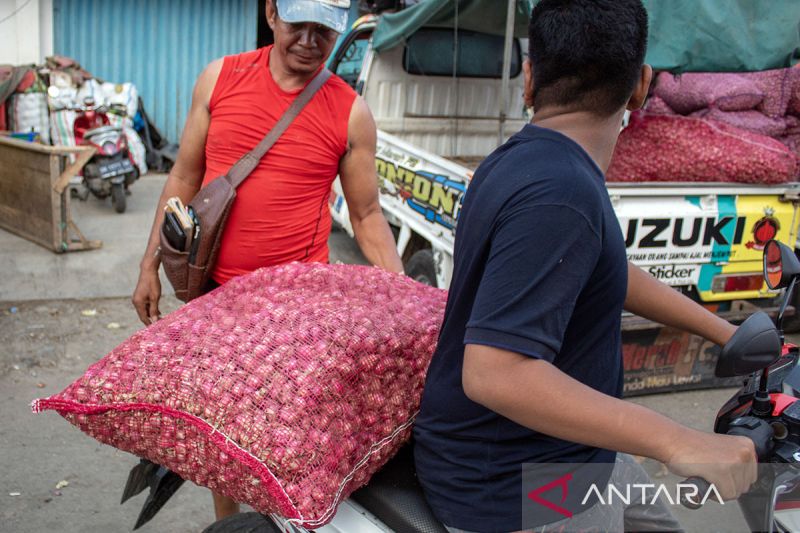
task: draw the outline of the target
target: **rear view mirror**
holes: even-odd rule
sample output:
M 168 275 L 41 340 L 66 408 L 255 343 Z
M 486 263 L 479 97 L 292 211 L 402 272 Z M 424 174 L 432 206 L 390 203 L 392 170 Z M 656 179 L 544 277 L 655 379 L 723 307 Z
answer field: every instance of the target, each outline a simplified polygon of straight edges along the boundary
M 793 278 L 800 274 L 800 262 L 792 249 L 785 245 L 775 240 L 769 240 L 765 246 L 763 261 L 764 277 L 768 287 L 773 290 L 787 287 Z
M 780 358 L 781 352 L 781 340 L 777 329 L 768 315 L 763 312 L 757 312 L 744 321 L 723 348 L 718 359 L 715 371 L 716 377 L 730 377 L 748 375 L 768 367 Z

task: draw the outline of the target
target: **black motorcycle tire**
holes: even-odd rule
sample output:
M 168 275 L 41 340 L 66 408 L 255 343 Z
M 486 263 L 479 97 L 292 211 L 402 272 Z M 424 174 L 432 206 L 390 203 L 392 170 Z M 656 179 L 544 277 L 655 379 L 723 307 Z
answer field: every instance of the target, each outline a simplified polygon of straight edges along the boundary
M 113 184 L 111 192 L 112 202 L 114 208 L 117 213 L 124 213 L 126 209 L 126 197 L 124 185 L 120 183 L 121 184 Z
M 281 533 L 281 529 L 269 518 L 256 512 L 250 512 L 246 513 L 240 513 L 230 516 L 211 525 L 202 532 L 204 533 Z
M 404 269 L 407 276 L 419 282 L 430 286 L 437 287 L 437 283 L 436 270 L 432 250 L 427 249 L 421 250 L 414 253 L 405 265 Z

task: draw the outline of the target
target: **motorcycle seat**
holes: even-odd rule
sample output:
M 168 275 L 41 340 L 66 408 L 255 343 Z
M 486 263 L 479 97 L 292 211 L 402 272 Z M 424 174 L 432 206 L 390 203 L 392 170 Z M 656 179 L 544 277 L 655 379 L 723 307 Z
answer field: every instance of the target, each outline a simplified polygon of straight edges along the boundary
M 446 528 L 436 519 L 425 498 L 415 472 L 412 444 L 407 444 L 378 472 L 373 476 L 367 485 L 352 494 L 351 498 L 371 513 L 397 533 L 447 533 Z
M 111 133 L 118 133 L 122 132 L 122 128 L 117 126 L 106 125 L 98 127 L 89 130 L 84 133 L 84 138 Z

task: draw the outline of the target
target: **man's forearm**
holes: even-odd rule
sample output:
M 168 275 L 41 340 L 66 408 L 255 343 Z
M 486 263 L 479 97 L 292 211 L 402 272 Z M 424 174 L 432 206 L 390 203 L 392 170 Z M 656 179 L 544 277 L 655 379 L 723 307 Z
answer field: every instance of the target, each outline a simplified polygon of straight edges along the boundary
M 694 431 L 683 427 L 670 419 L 646 408 L 605 395 L 568 376 L 549 363 L 496 348 L 477 345 L 466 345 L 463 381 L 465 392 L 470 399 L 524 426 L 548 435 L 569 441 L 653 458 L 666 463 L 672 454 L 671 443 L 691 437 Z
M 157 270 L 160 264 L 160 259 L 156 253 L 160 242 L 159 232 L 165 216 L 164 209 L 167 200 L 174 196 L 178 196 L 184 204 L 188 204 L 200 188 L 191 185 L 185 180 L 171 173 L 167 179 L 158 202 L 153 224 L 146 249 L 140 264 L 140 268 Z
M 403 266 L 396 250 L 396 244 L 390 228 L 381 211 L 377 210 L 360 219 L 350 218 L 356 239 L 363 254 L 370 263 L 392 272 L 403 272 Z
M 628 291 L 624 307 L 628 311 L 659 323 L 699 335 L 719 345 L 724 345 L 735 331 L 736 327 L 707 310 L 684 295 L 656 279 L 632 263 L 628 263 Z

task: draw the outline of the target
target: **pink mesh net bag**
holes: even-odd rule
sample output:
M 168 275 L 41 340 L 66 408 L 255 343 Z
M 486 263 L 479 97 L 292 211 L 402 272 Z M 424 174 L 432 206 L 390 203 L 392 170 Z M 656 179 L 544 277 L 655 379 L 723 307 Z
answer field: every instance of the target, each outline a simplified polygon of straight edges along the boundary
M 653 95 L 647 99 L 645 107 L 647 113 L 654 114 L 660 114 L 673 115 L 677 114 L 663 99 L 657 96 Z
M 771 118 L 756 110 L 736 111 L 729 112 L 713 108 L 702 110 L 691 114 L 690 116 L 723 123 L 758 134 L 770 137 L 778 137 L 786 133 L 787 127 L 787 120 L 783 117 Z
M 772 184 L 788 182 L 796 178 L 798 171 L 798 161 L 794 153 L 777 140 L 740 129 L 727 124 L 690 117 L 633 113 L 628 127 L 621 132 L 607 175 L 608 182 L 730 182 Z
M 654 94 L 664 100 L 671 109 L 681 114 L 688 114 L 701 108 L 714 107 L 728 111 L 745 110 L 754 108 L 761 103 L 765 96 L 764 92 L 758 81 L 749 79 L 739 74 L 725 73 L 689 73 L 678 75 L 673 75 L 667 72 L 662 72 L 657 76 L 654 90 Z
M 764 99 L 758 106 L 759 111 L 770 117 L 781 117 L 786 114 L 789 105 L 796 80 L 800 74 L 800 70 L 793 68 L 787 68 L 783 69 L 778 69 L 754 72 L 741 73 L 740 76 L 755 83 L 764 94 Z
M 425 373 L 435 347 L 447 293 L 373 267 L 295 263 L 261 270 L 233 280 L 132 336 L 93 366 L 61 393 L 34 402 L 33 411 L 54 410 L 95 439 L 163 465 L 189 480 L 252 506 L 261 513 L 277 513 L 309 529 L 330 521 L 339 502 L 368 480 L 410 436 L 411 426 L 419 406 Z

